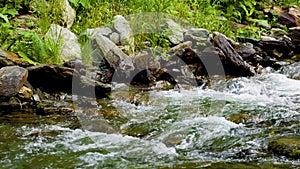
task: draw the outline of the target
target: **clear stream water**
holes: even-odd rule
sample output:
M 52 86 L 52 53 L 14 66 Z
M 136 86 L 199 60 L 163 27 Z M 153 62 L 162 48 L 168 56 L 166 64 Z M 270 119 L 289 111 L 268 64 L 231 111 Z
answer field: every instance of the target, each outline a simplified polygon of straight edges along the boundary
M 98 113 L 84 113 L 86 117 L 59 115 L 51 115 L 43 116 L 32 113 L 17 112 L 3 113 L 0 118 L 0 168 L 300 168 L 300 160 L 275 155 L 267 149 L 269 141 L 280 136 L 300 136 L 300 81 L 294 79 L 298 72 L 300 66 L 294 65 L 277 72 L 269 72 L 249 78 L 239 78 L 217 81 L 207 88 L 177 89 L 165 91 L 153 91 L 130 93 L 132 102 L 116 97 L 111 100 L 99 100 Z

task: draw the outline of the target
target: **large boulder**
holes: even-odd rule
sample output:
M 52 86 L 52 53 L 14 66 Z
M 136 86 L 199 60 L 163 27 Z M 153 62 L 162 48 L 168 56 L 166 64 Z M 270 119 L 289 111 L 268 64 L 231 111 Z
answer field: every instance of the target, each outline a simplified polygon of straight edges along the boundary
M 40 65 L 29 67 L 27 69 L 29 73 L 28 81 L 34 88 L 38 88 L 42 90 L 43 91 L 52 93 L 55 92 L 66 92 L 71 93 L 72 89 L 72 84 L 73 76 L 80 76 L 73 70 L 75 69 L 60 66 L 58 65 L 53 64 L 53 65 L 40 64 Z
M 116 77 L 119 75 L 120 78 L 125 78 L 129 77 L 131 72 L 134 70 L 134 66 L 132 60 L 132 58 L 127 55 L 120 49 L 110 40 L 107 37 L 100 35 L 94 37 L 92 46 L 93 46 L 95 53 L 94 51 L 94 56 L 95 60 L 105 60 L 105 64 L 106 63 L 115 71 L 112 73 L 116 73 Z
M 58 65 L 52 64 L 54 65 L 41 65 L 33 66 L 28 68 L 29 76 L 28 80 L 31 85 L 35 88 L 39 88 L 43 91 L 51 93 L 56 93 L 63 92 L 73 94 L 100 98 L 107 97 L 111 89 L 110 85 L 101 83 L 82 75 L 74 68 L 63 67 Z
M 28 71 L 24 68 L 17 66 L 8 66 L 0 69 L 0 96 L 4 96 L 9 97 L 17 95 L 20 90 L 26 81 L 28 76 Z
M 219 51 L 219 55 L 223 65 L 226 75 L 241 76 L 253 76 L 255 73 L 254 68 L 243 60 L 243 59 L 239 54 L 234 48 L 235 44 L 224 35 L 219 33 L 215 33 L 214 43 L 216 47 L 217 47 Z
M 79 59 L 81 58 L 81 51 L 80 44 L 79 44 L 77 36 L 69 30 L 60 26 L 55 24 L 51 24 L 50 28 L 46 34 L 45 37 L 47 39 L 56 41 L 54 42 L 57 43 L 61 43 L 62 46 L 61 51 L 61 61 L 67 61 L 74 58 Z

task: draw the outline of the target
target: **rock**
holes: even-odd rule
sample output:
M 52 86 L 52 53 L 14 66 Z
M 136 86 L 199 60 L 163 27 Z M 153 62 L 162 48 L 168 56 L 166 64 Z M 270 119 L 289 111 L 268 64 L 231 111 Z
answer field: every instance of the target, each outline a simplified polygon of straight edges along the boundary
M 267 36 L 261 36 L 261 40 L 264 41 L 277 41 L 277 39 L 273 37 Z
M 300 41 L 300 27 L 293 27 L 295 28 L 290 28 L 291 32 L 292 30 L 291 37 L 292 41 L 295 42 L 299 43 Z
M 289 14 L 294 17 L 296 22 L 296 26 L 300 26 L 300 8 L 296 6 L 290 6 L 288 11 L 288 15 Z
M 150 89 L 153 90 L 160 90 L 158 91 L 165 90 L 169 90 L 174 88 L 175 87 L 173 83 L 172 85 L 170 82 L 163 80 L 159 80 L 161 81 L 157 81 L 153 83 L 152 82 Z
M 122 52 L 122 50 L 117 47 L 114 43 L 107 38 L 101 35 L 99 35 L 93 38 L 93 43 L 94 51 L 95 49 L 97 55 L 94 57 L 98 57 L 98 61 L 99 60 L 105 59 L 111 68 L 112 68 L 119 73 L 121 78 L 125 78 L 130 76 L 130 72 L 134 71 L 134 67 L 132 62 L 132 58 Z
M 24 99 L 29 99 L 33 96 L 33 92 L 30 88 L 23 86 L 18 93 L 18 97 Z
M 152 49 L 147 49 L 142 51 L 141 51 L 135 54 L 133 61 L 134 65 L 137 70 L 142 70 L 147 69 L 156 70 L 160 69 L 160 64 L 159 59 L 155 58 L 154 54 Z
M 209 31 L 205 29 L 201 28 L 190 28 L 192 29 L 188 29 L 184 34 L 185 37 L 188 36 L 193 36 L 199 38 L 208 39 L 209 37 Z M 186 38 L 185 39 L 186 42 Z
M 294 55 L 294 51 L 293 53 L 295 47 L 291 41 L 290 38 L 284 36 L 279 39 L 275 39 L 270 37 L 266 37 L 258 43 L 258 44 L 265 53 L 266 51 L 266 55 L 279 59 L 279 58 L 283 59 L 284 58 L 290 58 Z
M 192 42 L 192 46 L 191 46 L 194 50 L 199 51 L 203 51 L 207 46 L 212 45 L 209 41 L 209 34 L 208 30 L 204 29 L 200 29 L 192 28 L 188 30 L 184 33 L 184 40 L 185 42 L 190 41 Z
M 297 26 L 296 21 L 296 20 L 292 15 L 285 13 L 284 14 L 280 14 L 278 17 L 278 19 L 279 23 L 287 26 L 288 27 L 293 27 Z
M 267 20 L 258 20 L 258 23 L 257 21 L 258 26 L 260 26 L 269 30 L 270 28 L 271 30 L 271 25 L 269 24 Z
M 292 31 L 292 32 L 290 36 L 293 44 L 295 45 L 295 53 L 299 54 L 300 52 L 300 27 L 296 27 L 290 30 Z
M 10 54 L 8 52 L 1 49 L 0 50 L 0 68 L 7 66 L 11 66 L 15 65 L 14 61 L 11 59 L 15 59 L 15 57 L 14 57 L 15 55 L 11 55 L 13 56 L 10 60 Z
M 54 93 L 62 92 L 71 93 L 72 91 L 72 84 L 73 76 L 79 76 L 78 72 L 75 72 L 75 70 L 71 68 L 64 67 L 56 65 L 55 64 L 51 65 L 40 64 L 40 65 L 29 67 L 27 69 L 29 73 L 28 81 L 33 87 L 34 88 L 38 88 L 45 92 Z
M 79 72 L 81 75 L 85 75 L 86 73 L 86 68 L 87 68 L 81 60 L 77 59 L 72 59 L 68 61 L 63 64 L 64 67 L 67 67 L 72 68 Z
M 119 42 L 120 37 L 118 33 L 114 32 L 113 33 L 109 35 L 109 38 L 113 43 L 118 44 Z
M 111 85 L 102 83 L 89 78 L 85 76 L 81 76 L 79 77 L 74 77 L 75 79 L 73 80 L 72 93 L 73 94 L 90 97 L 93 98 L 103 98 L 108 97 L 111 91 Z
M 238 44 L 234 46 L 234 48 L 237 52 L 244 60 L 248 61 L 252 60 L 249 58 L 251 58 L 255 55 L 256 51 L 253 48 L 245 46 L 246 45 L 240 45 Z
M 169 19 L 169 21 L 168 19 L 166 23 L 167 25 L 167 29 L 166 27 L 165 33 L 172 44 L 176 45 L 184 41 L 184 39 L 183 34 L 184 30 L 180 25 L 173 21 L 174 20 Z
M 223 65 L 226 75 L 241 76 L 253 76 L 255 73 L 254 68 L 244 61 L 243 59 L 234 48 L 232 45 L 233 43 L 230 39 L 229 42 L 227 37 L 222 34 L 218 33 L 217 33 L 214 39 L 214 43 L 216 47 L 220 49 L 221 53 L 219 53 L 221 61 L 222 61 Z
M 43 91 L 51 93 L 57 93 L 62 92 L 79 95 L 90 97 L 94 97 L 99 98 L 107 97 L 110 91 L 110 85 L 101 83 L 87 77 L 80 75 L 75 69 L 71 68 L 64 67 L 56 65 L 40 65 L 27 68 L 29 73 L 29 76 L 28 80 L 33 87 L 41 89 Z M 48 78 L 42 78 L 46 76 Z
M 24 68 L 31 66 L 32 66 L 34 65 L 26 61 L 21 60 L 18 55 L 17 55 L 14 53 L 0 49 L 0 68 L 7 66 L 12 66 L 17 65 L 21 67 L 26 67 Z
M 0 112 L 2 112 L 4 110 L 5 113 L 15 110 L 21 110 L 22 108 L 22 104 L 18 98 L 16 97 L 10 97 L 8 98 L 4 98 L 6 99 L 0 98 Z
M 119 33 L 120 37 L 119 42 L 120 40 L 121 45 L 130 45 L 132 48 L 134 45 L 134 39 L 132 31 L 129 23 L 123 16 L 119 15 L 117 15 L 116 17 L 115 15 L 113 22 L 112 20 L 112 25 L 115 30 Z
M 289 35 L 288 34 L 287 32 L 279 28 L 273 28 L 269 31 L 271 32 L 270 36 L 275 38 L 279 38 L 285 36 Z
M 95 119 L 82 120 L 80 121 L 81 127 L 85 130 L 95 132 L 108 133 L 108 134 L 112 133 L 116 133 L 116 131 L 111 124 L 108 123 L 107 120 L 98 118 L 93 118 Z
M 3 57 L 9 59 L 13 61 L 15 60 L 19 60 L 20 58 L 17 54 L 7 51 L 0 49 L 0 57 Z
M 150 83 L 155 81 L 156 80 L 155 76 L 157 72 L 158 72 L 160 68 L 160 64 L 159 59 L 154 57 L 154 53 L 152 49 L 148 48 L 150 49 L 146 49 L 135 54 L 134 58 L 133 56 L 133 62 L 136 70 L 131 73 L 131 84 L 143 84 L 147 85 Z
M 24 68 L 17 66 L 8 66 L 0 69 L 0 96 L 4 96 L 9 97 L 17 95 L 21 88 L 23 86 L 27 79 L 28 75 L 28 71 Z
M 61 43 L 62 44 L 61 55 L 61 61 L 67 61 L 74 58 L 79 59 L 81 58 L 81 51 L 80 44 L 79 44 L 77 36 L 73 33 L 67 29 L 60 26 L 59 25 L 51 24 L 50 28 L 46 34 L 45 33 L 45 38 L 50 40 L 54 40 L 56 44 L 57 43 Z
M 81 36 L 84 35 L 91 35 L 92 37 L 95 36 L 99 35 L 108 36 L 114 32 L 109 28 L 107 27 L 99 27 L 101 28 L 87 29 L 83 34 L 82 32 Z
M 174 55 L 176 54 L 181 53 L 187 48 L 191 48 L 192 46 L 192 42 L 190 41 L 186 41 L 184 42 L 179 44 L 171 48 L 167 53 L 170 55 Z
M 288 157 L 297 158 L 299 159 L 300 157 L 300 137 L 294 136 L 296 137 L 283 137 L 271 140 L 268 146 L 268 149 L 274 153 L 279 155 L 283 155 Z
M 244 124 L 250 121 L 253 121 L 251 120 L 255 117 L 253 115 L 249 114 L 241 113 L 237 113 L 239 114 L 234 114 L 227 118 L 228 120 L 238 124 L 240 123 L 244 123 Z
M 62 9 L 63 7 L 62 18 L 63 19 L 65 23 L 67 28 L 71 28 L 73 24 L 75 17 L 75 10 L 73 9 L 72 8 L 69 3 L 68 0 L 63 0 Z

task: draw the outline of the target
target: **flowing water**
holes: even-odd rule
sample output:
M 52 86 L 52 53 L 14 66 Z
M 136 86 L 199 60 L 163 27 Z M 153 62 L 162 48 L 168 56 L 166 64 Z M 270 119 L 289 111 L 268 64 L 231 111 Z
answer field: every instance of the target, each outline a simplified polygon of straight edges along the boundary
M 189 89 L 177 89 L 165 91 L 146 91 L 129 93 L 131 101 L 117 97 L 111 100 L 105 99 L 99 101 L 97 110 L 90 112 L 80 111 L 81 116 L 60 115 L 56 114 L 44 116 L 23 112 L 14 112 L 1 114 L 0 121 L 0 168 L 300 168 L 300 160 L 276 155 L 268 150 L 268 144 L 271 140 L 280 136 L 300 136 L 300 81 L 291 78 L 299 69 L 295 66 L 290 66 L 278 72 L 268 72 L 248 78 L 239 78 L 223 80 L 218 80 L 209 87 L 201 87 Z

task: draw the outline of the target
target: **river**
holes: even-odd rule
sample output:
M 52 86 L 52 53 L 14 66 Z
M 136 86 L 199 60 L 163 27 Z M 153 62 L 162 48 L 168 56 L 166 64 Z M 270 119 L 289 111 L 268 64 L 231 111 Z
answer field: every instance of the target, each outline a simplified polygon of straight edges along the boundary
M 269 141 L 280 136 L 300 136 L 300 81 L 290 78 L 299 70 L 297 66 L 289 66 L 279 71 L 267 71 L 262 74 L 247 78 L 244 77 L 224 80 L 217 80 L 208 87 L 200 87 L 188 89 L 178 88 L 171 90 L 158 90 L 138 92 L 130 91 L 131 101 L 126 100 L 116 96 L 112 99 L 99 100 L 97 108 L 98 114 L 94 112 L 88 113 L 83 110 L 73 116 L 56 114 L 48 115 L 41 115 L 25 112 L 12 112 L 0 114 L 0 168 L 222 168 L 300 168 L 300 160 L 276 155 L 268 150 Z

